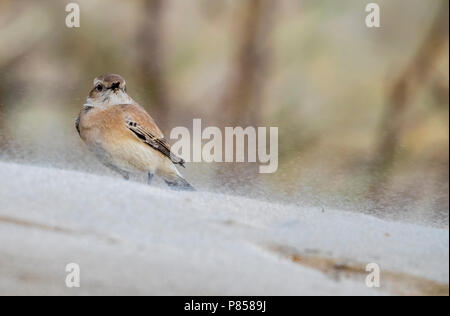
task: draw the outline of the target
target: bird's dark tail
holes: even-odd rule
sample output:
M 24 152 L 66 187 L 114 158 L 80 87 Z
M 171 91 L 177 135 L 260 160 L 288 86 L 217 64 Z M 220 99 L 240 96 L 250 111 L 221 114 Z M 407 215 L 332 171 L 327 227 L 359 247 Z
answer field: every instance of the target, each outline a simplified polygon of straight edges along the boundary
M 196 191 L 196 189 L 187 181 L 184 178 L 180 176 L 174 179 L 166 180 L 165 181 L 166 183 L 171 189 L 175 190 L 192 191 Z

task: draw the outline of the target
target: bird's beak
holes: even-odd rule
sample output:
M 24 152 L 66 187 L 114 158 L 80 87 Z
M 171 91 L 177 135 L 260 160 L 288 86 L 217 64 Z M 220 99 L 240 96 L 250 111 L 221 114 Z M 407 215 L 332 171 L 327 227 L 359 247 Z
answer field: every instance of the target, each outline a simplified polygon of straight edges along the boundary
M 115 93 L 115 91 L 119 90 L 120 86 L 120 84 L 121 83 L 117 82 L 112 84 L 111 88 Z

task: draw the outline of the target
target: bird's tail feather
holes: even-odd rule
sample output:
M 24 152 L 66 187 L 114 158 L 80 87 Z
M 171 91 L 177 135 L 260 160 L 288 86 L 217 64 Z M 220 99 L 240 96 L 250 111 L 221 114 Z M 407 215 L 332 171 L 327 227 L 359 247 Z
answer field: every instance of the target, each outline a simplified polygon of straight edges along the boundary
M 180 176 L 174 179 L 166 180 L 165 181 L 166 183 L 171 189 L 176 190 L 192 191 L 196 191 L 196 189 L 187 181 L 182 177 Z

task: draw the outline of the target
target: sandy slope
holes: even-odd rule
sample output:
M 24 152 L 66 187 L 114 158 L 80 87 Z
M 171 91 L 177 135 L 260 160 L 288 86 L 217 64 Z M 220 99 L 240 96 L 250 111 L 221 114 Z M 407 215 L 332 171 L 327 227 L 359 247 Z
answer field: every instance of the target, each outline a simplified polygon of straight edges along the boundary
M 138 183 L 68 171 L 4 163 L 0 163 L 0 294 L 138 294 L 239 295 L 356 294 L 369 295 L 392 294 L 448 294 L 449 264 L 449 230 L 387 221 L 355 213 L 273 204 L 237 197 L 201 192 L 188 193 L 165 190 Z M 371 261 L 380 265 L 382 270 L 380 290 L 365 287 L 365 265 Z M 65 288 L 65 265 L 72 261 L 81 266 L 81 288 Z

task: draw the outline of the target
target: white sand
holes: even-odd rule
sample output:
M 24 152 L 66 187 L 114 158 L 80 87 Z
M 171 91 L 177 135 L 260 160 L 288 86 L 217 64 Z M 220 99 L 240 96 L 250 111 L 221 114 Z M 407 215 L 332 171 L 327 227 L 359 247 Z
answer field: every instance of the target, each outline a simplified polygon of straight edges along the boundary
M 174 192 L 134 182 L 70 171 L 5 163 L 0 163 L 0 294 L 60 294 L 69 295 L 94 294 L 252 295 L 301 295 L 305 294 L 339 295 L 430 294 L 448 292 L 449 268 L 449 230 L 397 222 L 389 222 L 362 214 L 267 203 L 238 197 L 201 192 Z M 366 275 L 358 270 L 372 261 L 381 266 L 381 289 L 367 288 L 364 281 Z M 79 263 L 81 270 L 81 288 L 67 288 L 65 284 L 65 265 L 71 262 Z

